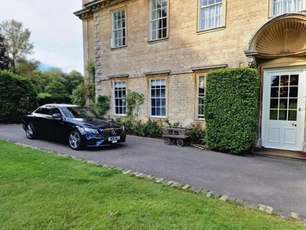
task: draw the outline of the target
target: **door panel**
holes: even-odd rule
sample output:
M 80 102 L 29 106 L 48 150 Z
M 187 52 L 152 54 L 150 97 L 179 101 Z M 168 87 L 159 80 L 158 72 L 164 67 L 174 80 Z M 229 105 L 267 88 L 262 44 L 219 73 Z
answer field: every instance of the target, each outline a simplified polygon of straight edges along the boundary
M 279 70 L 270 70 L 264 71 L 263 103 L 262 132 L 262 143 L 263 147 L 293 150 L 302 150 L 302 145 L 304 137 L 304 126 L 305 106 L 304 104 L 305 90 L 300 87 L 305 85 L 305 73 L 303 69 L 281 69 Z

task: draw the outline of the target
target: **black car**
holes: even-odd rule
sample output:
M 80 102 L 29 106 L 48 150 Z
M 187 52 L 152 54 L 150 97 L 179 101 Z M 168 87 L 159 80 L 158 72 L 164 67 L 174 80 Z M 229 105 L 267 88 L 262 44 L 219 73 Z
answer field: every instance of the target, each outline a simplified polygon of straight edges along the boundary
M 78 150 L 87 147 L 97 147 L 126 141 L 126 132 L 125 128 L 112 120 L 106 121 L 108 120 L 103 119 L 92 110 L 87 107 L 74 105 L 60 104 L 47 104 L 38 108 L 34 111 L 24 116 L 22 120 L 22 126 L 26 133 L 27 138 L 32 139 L 43 137 L 67 141 L 72 149 Z

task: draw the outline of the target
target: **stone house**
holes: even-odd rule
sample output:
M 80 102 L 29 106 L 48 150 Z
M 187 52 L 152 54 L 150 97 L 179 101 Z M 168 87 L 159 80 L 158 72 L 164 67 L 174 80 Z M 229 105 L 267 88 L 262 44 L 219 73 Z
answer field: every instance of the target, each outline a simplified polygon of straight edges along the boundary
M 112 117 L 125 116 L 126 110 L 123 98 L 129 89 L 145 95 L 145 102 L 139 109 L 139 119 L 168 119 L 172 122 L 179 122 L 184 126 L 194 122 L 204 124 L 203 107 L 205 88 L 205 77 L 208 72 L 219 69 L 251 66 L 259 70 L 261 79 L 261 95 L 259 127 L 257 146 L 269 148 L 306 151 L 305 131 L 306 60 L 306 0 L 259 0 L 255 2 L 248 0 L 126 0 L 83 0 L 83 8 L 75 13 L 83 22 L 84 64 L 90 59 L 95 60 L 96 72 L 96 94 L 111 95 L 111 108 L 108 114 Z

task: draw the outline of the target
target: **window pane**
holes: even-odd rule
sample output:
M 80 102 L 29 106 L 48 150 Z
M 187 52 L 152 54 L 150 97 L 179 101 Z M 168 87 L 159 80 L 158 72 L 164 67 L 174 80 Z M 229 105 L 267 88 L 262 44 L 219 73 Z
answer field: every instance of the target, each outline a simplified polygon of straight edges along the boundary
M 270 108 L 273 108 L 278 109 L 278 99 L 271 99 L 270 102 Z
M 112 31 L 112 40 L 113 38 L 112 45 L 114 47 L 120 47 L 125 45 L 126 44 L 125 31 L 125 10 L 118 10 L 120 11 L 113 12 L 113 16 L 112 18 L 113 22 L 112 23 L 113 26 Z
M 287 104 L 288 100 L 286 99 L 281 99 L 280 102 L 279 108 L 282 109 L 286 109 L 287 108 Z
M 154 40 L 163 38 L 167 37 L 167 0 L 151 0 L 151 4 L 150 19 L 151 20 L 150 25 L 151 23 L 150 28 L 151 40 Z
M 285 75 L 281 76 L 281 78 L 280 85 L 283 86 L 288 86 L 289 80 L 289 76 L 288 75 Z
M 289 99 L 289 109 L 297 109 L 297 99 Z
M 298 77 L 300 76 L 296 75 L 291 75 L 290 78 L 290 85 L 293 86 L 293 85 L 296 86 L 298 85 Z
M 201 1 L 201 5 L 200 20 L 200 29 L 203 30 L 219 27 L 222 25 L 223 3 L 223 1 L 222 0 L 218 1 L 214 0 L 209 0 L 207 1 Z
M 126 114 L 126 111 L 124 98 L 126 94 L 126 82 L 122 81 L 120 82 L 115 82 L 114 85 L 114 98 L 115 114 L 122 115 Z
M 275 110 L 270 110 L 270 120 L 277 120 L 277 112 L 279 111 Z
M 150 97 L 151 95 L 151 116 L 165 116 L 166 114 L 166 88 L 165 83 L 166 83 L 165 79 L 152 79 L 150 82 L 151 92 Z
M 280 87 L 280 97 L 288 97 L 288 87 Z
M 279 76 L 272 76 L 271 79 L 271 86 L 279 86 Z
M 279 110 L 279 120 L 287 120 L 287 110 Z
M 271 95 L 269 96 L 274 97 L 278 97 L 278 90 L 279 92 L 278 88 L 271 88 Z
M 279 15 L 285 13 L 298 12 L 302 10 L 303 10 L 303 0 L 273 0 L 273 5 L 272 3 L 273 11 L 273 15 Z
M 289 110 L 289 113 L 288 120 L 292 121 L 296 121 L 297 119 L 297 111 L 295 110 Z
M 288 96 L 293 97 L 297 97 L 298 95 L 298 87 L 290 87 L 290 95 Z

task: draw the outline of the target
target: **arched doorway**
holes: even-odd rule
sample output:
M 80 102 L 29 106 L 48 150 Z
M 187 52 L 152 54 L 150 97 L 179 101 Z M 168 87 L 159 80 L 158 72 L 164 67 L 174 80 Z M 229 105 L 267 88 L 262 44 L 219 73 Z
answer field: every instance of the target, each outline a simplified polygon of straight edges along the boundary
M 302 14 L 285 14 L 274 18 L 263 25 L 254 35 L 250 41 L 248 50 L 244 51 L 246 55 L 253 60 L 254 65 L 258 68 L 261 74 L 262 85 L 261 92 L 261 114 L 259 138 L 258 147 L 305 151 L 305 111 L 306 89 L 306 15 Z

